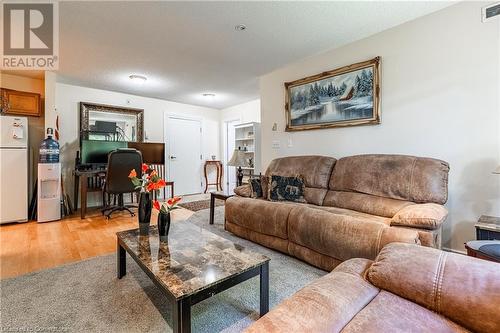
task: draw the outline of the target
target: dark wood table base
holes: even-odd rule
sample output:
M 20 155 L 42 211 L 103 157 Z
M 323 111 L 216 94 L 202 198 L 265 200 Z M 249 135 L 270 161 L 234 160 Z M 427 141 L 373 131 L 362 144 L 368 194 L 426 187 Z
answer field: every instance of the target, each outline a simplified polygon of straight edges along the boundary
M 117 276 L 119 280 L 126 275 L 126 253 L 128 252 L 134 260 L 141 268 L 152 280 L 167 298 L 173 306 L 173 332 L 191 332 L 191 306 L 211 297 L 236 285 L 258 275 L 260 276 L 260 316 L 265 315 L 269 310 L 269 261 L 218 283 L 209 288 L 187 297 L 179 299 L 175 299 L 156 279 L 153 273 L 147 269 L 141 261 L 135 255 L 132 251 L 128 251 L 120 239 L 117 239 Z
M 222 192 L 211 192 L 210 197 L 210 207 L 209 220 L 209 224 L 214 224 L 214 219 L 215 203 L 215 199 L 218 199 L 226 201 L 226 200 L 231 197 L 235 194 L 231 194 Z

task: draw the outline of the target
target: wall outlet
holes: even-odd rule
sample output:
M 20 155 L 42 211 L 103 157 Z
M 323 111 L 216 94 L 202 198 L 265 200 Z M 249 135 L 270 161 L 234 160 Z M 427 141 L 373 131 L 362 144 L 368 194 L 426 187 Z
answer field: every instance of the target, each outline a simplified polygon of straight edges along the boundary
M 280 141 L 278 140 L 273 140 L 272 143 L 272 149 L 280 149 Z

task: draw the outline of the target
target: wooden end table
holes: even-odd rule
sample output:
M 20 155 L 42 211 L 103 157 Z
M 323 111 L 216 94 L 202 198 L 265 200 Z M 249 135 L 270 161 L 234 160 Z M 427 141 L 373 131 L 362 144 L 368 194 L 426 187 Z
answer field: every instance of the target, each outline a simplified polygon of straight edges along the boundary
M 209 224 L 214 224 L 214 219 L 215 203 L 215 199 L 219 199 L 225 201 L 229 198 L 235 195 L 234 192 L 224 191 L 219 191 L 217 192 L 211 192 L 210 197 L 210 207 Z
M 207 193 L 209 185 L 210 186 L 216 186 L 216 190 L 218 191 L 222 191 L 223 190 L 222 186 L 223 168 L 222 162 L 218 160 L 206 160 L 204 166 L 205 188 L 204 193 Z M 213 165 L 216 169 L 216 177 L 215 182 L 209 182 L 208 175 L 208 167 Z

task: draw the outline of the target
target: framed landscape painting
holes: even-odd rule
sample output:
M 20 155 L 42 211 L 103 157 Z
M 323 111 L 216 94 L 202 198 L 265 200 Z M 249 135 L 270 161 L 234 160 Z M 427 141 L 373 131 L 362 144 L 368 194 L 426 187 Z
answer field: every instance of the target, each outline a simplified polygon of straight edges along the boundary
M 354 64 L 291 82 L 285 82 L 285 94 L 286 98 L 285 107 L 287 125 L 285 131 L 292 131 L 372 124 L 380 124 L 380 56 L 371 60 Z

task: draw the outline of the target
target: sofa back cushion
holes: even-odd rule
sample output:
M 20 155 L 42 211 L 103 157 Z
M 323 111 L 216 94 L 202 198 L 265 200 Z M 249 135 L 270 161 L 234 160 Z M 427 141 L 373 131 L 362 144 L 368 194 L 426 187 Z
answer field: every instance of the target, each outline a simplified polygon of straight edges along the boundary
M 452 253 L 446 252 L 431 248 L 400 243 L 392 243 L 385 246 L 367 271 L 367 279 L 375 286 L 407 299 L 447 317 L 453 321 L 472 331 L 483 332 L 500 332 L 500 318 L 499 314 L 500 304 L 500 264 Z
M 303 178 L 305 185 L 305 191 L 304 195 L 306 202 L 317 205 L 321 205 L 326 194 L 330 178 L 336 159 L 332 157 L 318 156 L 291 156 L 289 157 L 277 158 L 271 162 L 266 171 L 266 176 L 270 177 L 272 175 L 289 176 L 300 176 Z
M 400 155 L 374 155 L 360 155 L 341 158 L 337 162 L 330 178 L 329 189 L 337 191 L 356 192 L 394 199 L 422 203 L 431 202 L 443 204 L 447 201 L 448 180 L 449 164 L 437 159 Z
M 323 206 L 337 207 L 347 209 L 353 210 L 364 213 L 379 216 L 391 218 L 395 216 L 401 209 L 411 205 L 415 205 L 415 203 L 407 201 L 399 200 L 360 193 L 353 192 L 333 191 L 329 190 L 323 202 Z

